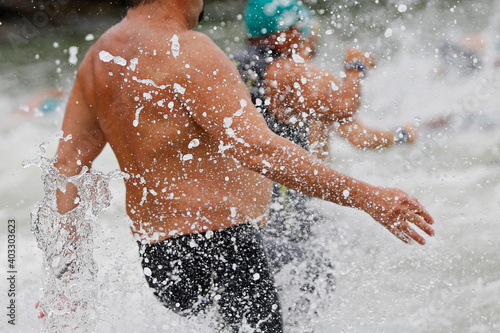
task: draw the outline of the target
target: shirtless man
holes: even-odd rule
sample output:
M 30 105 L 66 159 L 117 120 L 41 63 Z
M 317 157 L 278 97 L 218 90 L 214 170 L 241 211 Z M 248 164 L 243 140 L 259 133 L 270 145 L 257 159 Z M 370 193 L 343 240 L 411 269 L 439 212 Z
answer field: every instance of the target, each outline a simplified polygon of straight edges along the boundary
M 364 210 L 402 241 L 424 244 L 426 240 L 409 225 L 413 224 L 433 236 L 432 218 L 416 199 L 397 189 L 377 187 L 338 173 L 299 147 L 271 132 L 259 112 L 255 109 L 234 65 L 206 35 L 190 30 L 197 25 L 203 4 L 202 0 L 137 0 L 123 20 L 105 33 L 90 49 L 81 64 L 69 99 L 63 124 L 64 139 L 59 144 L 56 167 L 67 176 L 77 175 L 84 166 L 89 167 L 108 142 L 116 156 L 122 171 L 131 176 L 125 181 L 127 214 L 133 222 L 132 231 L 140 241 L 140 251 L 147 281 L 165 306 L 183 315 L 195 315 L 216 301 L 226 324 L 238 331 L 244 321 L 256 332 L 282 332 L 278 297 L 264 256 L 257 223 L 266 224 L 272 179 L 309 195 L 339 204 Z M 76 188 L 68 188 L 58 198 L 59 211 L 63 213 L 75 208 Z

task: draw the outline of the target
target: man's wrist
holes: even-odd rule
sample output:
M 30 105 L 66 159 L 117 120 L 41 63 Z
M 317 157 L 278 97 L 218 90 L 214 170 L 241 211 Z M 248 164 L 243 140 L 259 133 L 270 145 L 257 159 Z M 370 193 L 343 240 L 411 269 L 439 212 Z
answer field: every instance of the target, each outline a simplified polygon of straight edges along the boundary
M 408 134 L 404 127 L 397 127 L 394 131 L 394 143 L 397 144 L 403 144 L 408 142 Z
M 378 187 L 377 187 L 365 182 L 353 179 L 351 177 L 347 177 L 342 180 L 343 185 L 340 195 L 340 204 L 344 206 L 349 207 L 355 208 L 366 212 L 370 214 L 371 207 L 376 197 Z
M 366 72 L 367 68 L 365 63 L 362 61 L 346 61 L 344 64 L 344 68 L 346 72 L 349 71 L 357 71 L 362 75 L 364 76 Z

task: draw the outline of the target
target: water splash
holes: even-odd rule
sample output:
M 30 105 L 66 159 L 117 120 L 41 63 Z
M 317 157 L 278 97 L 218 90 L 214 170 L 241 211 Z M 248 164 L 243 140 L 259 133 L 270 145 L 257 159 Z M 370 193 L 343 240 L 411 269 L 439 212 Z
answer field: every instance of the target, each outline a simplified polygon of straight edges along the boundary
M 43 251 L 44 259 L 45 276 L 39 309 L 46 315 L 42 331 L 47 332 L 90 332 L 94 331 L 97 314 L 95 310 L 97 299 L 97 286 L 95 279 L 97 268 L 93 255 L 93 237 L 94 229 L 97 224 L 99 213 L 110 205 L 111 199 L 109 184 L 112 179 L 122 178 L 123 174 L 117 171 L 106 174 L 84 168 L 80 174 L 72 177 L 67 177 L 61 174 L 54 166 L 56 158 L 45 158 L 46 144 L 41 144 L 38 158 L 23 162 L 24 167 L 36 165 L 42 170 L 42 179 L 44 186 L 44 198 L 31 210 L 31 230 L 37 239 L 38 247 Z M 79 199 L 77 207 L 64 215 L 59 214 L 57 207 L 56 193 L 58 189 L 64 192 L 69 182 L 78 188 Z
M 174 57 L 175 58 L 177 58 L 179 56 L 180 48 L 179 40 L 178 36 L 174 34 L 170 41 L 172 42 L 171 50 Z

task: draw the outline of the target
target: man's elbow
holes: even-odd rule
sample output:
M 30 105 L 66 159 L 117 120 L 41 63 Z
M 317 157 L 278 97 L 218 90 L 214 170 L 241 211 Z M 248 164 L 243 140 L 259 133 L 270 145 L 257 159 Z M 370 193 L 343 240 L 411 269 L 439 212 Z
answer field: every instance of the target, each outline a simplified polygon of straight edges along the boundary
M 264 166 L 263 160 L 262 156 L 251 149 L 252 150 L 236 151 L 231 152 L 234 158 L 244 167 L 256 172 L 262 173 Z
M 357 112 L 359 107 L 359 100 L 355 98 L 351 98 L 346 100 L 342 103 L 342 114 L 343 114 L 345 118 L 353 117 Z
M 338 122 L 344 123 L 349 121 L 356 115 L 358 108 L 359 104 L 355 101 L 348 99 L 349 100 L 336 101 L 332 106 L 330 110 L 326 115 L 327 116 L 325 120 L 331 123 Z
M 264 173 L 271 168 L 270 160 L 272 159 L 271 153 L 272 149 L 270 146 L 270 141 L 260 140 L 254 140 L 251 142 L 249 142 L 245 145 L 235 145 L 229 149 L 230 154 L 244 167 L 261 174 L 265 174 Z M 267 159 L 270 161 L 265 160 L 267 155 Z

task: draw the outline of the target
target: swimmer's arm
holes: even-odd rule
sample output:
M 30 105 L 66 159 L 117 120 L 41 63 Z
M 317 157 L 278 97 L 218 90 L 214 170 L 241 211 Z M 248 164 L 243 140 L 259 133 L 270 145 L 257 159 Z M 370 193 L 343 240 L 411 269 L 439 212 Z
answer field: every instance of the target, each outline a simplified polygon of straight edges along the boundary
M 361 92 L 359 74 L 350 72 L 341 84 L 332 73 L 321 69 L 312 64 L 296 63 L 288 58 L 287 60 L 278 61 L 270 65 L 266 78 L 266 95 L 270 100 L 270 109 L 278 119 L 285 122 L 290 121 L 292 117 L 303 119 L 305 114 L 312 121 L 318 120 L 330 124 L 351 116 L 356 113 L 359 106 Z
M 371 127 L 365 125 L 357 119 L 355 118 L 348 123 L 340 125 L 336 130 L 337 133 L 348 141 L 357 148 L 364 149 L 380 150 L 394 146 L 397 142 L 396 134 L 395 131 L 381 130 Z M 417 132 L 415 127 L 410 124 L 402 126 L 406 132 L 407 136 L 407 143 L 413 143 L 417 137 Z
M 335 117 L 342 119 L 350 118 L 357 113 L 361 99 L 361 74 L 375 66 L 375 58 L 370 54 L 354 47 L 349 47 L 346 51 L 344 62 L 345 69 L 344 70 L 345 77 L 342 81 L 338 80 L 333 74 L 325 71 L 322 80 L 327 82 L 331 88 L 330 93 L 330 98 L 325 101 L 330 108 L 330 112 L 333 113 L 333 117 L 325 117 L 336 122 Z M 346 65 L 361 64 L 364 69 L 348 69 Z
M 63 137 L 60 141 L 57 151 L 57 161 L 54 165 L 58 169 L 60 173 L 68 177 L 74 176 L 80 173 L 85 165 L 89 170 L 93 161 L 100 153 L 106 144 L 105 138 L 99 126 L 97 118 L 91 110 L 89 102 L 85 97 L 83 86 L 80 76 L 77 76 L 73 89 L 70 95 L 66 109 L 62 127 Z M 77 206 L 75 202 L 78 196 L 76 187 L 72 184 L 68 184 L 65 192 L 58 191 L 57 200 L 59 213 L 64 214 L 71 210 Z
M 351 117 L 356 113 L 359 107 L 361 98 L 361 82 L 359 70 L 345 70 L 345 78 L 340 82 L 332 72 L 322 69 L 309 62 L 301 63 L 289 59 L 275 62 L 269 66 L 269 71 L 266 77 L 266 93 L 271 99 L 271 110 L 283 121 L 292 116 L 299 117 L 303 114 L 307 114 L 315 120 L 319 120 L 329 124 Z M 349 48 L 346 55 L 346 62 L 361 61 L 366 64 L 366 69 L 374 67 L 374 59 L 370 56 L 366 56 L 359 49 Z M 286 114 L 282 111 L 293 105 L 291 112 Z M 292 92 L 284 95 L 283 92 Z
M 206 54 L 210 57 L 202 59 L 197 58 L 189 59 L 190 65 L 189 79 L 185 83 L 192 89 L 187 89 L 183 97 L 190 108 L 192 118 L 214 139 L 220 142 L 219 146 L 225 154 L 230 154 L 244 166 L 280 183 L 309 195 L 342 205 L 357 208 L 366 212 L 401 240 L 408 243 L 412 239 L 421 244 L 425 244 L 425 239 L 408 224 L 412 223 L 430 235 L 434 233 L 430 226 L 433 222 L 432 218 L 416 199 L 397 189 L 377 187 L 342 174 L 332 169 L 308 152 L 289 141 L 271 132 L 262 116 L 251 103 L 249 95 L 234 66 L 221 50 L 214 46 L 208 41 L 199 40 L 197 44 L 200 53 Z

